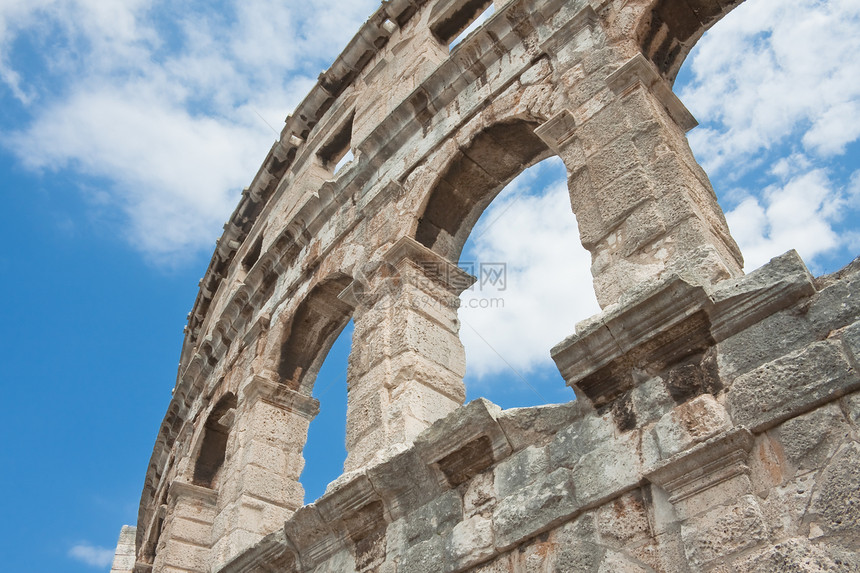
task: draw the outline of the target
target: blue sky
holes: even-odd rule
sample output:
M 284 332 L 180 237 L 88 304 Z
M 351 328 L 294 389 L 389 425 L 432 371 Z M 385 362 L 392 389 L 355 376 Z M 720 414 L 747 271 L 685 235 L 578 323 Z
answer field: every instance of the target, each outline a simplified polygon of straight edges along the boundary
M 121 525 L 134 522 L 148 457 L 175 380 L 184 323 L 222 225 L 260 164 L 285 118 L 377 4 L 375 0 L 288 3 L 125 0 L 3 0 L 0 4 L 0 166 L 6 217 L 0 233 L 0 343 L 0 379 L 7 406 L 7 433 L 0 450 L 3 525 L 0 544 L 6 570 L 24 573 L 105 571 Z M 860 60 L 860 7 L 855 0 L 749 0 L 706 35 L 683 69 L 675 90 L 702 124 L 689 134 L 694 151 L 710 175 L 750 270 L 791 248 L 797 248 L 815 273 L 835 271 L 860 253 Z M 586 253 L 579 246 L 558 161 L 548 160 L 526 173 L 500 195 L 478 223 L 462 262 L 507 262 L 507 289 L 472 291 L 471 299 L 501 298 L 505 308 L 471 308 L 460 311 L 468 360 L 468 397 L 483 395 L 505 407 L 570 400 L 547 352 L 595 309 Z M 327 360 L 314 391 L 323 406 L 309 436 L 305 482 L 311 500 L 341 468 L 348 328 Z

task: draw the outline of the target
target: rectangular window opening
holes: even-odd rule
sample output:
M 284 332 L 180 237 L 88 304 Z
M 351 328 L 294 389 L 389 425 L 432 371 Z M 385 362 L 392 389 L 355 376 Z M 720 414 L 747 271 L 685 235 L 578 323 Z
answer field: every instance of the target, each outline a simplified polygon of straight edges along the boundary
M 467 0 L 447 16 L 440 18 L 432 27 L 432 31 L 441 42 L 452 49 L 460 43 L 494 14 L 495 8 L 492 0 Z
M 328 142 L 321 147 L 318 153 L 319 158 L 325 167 L 336 173 L 345 165 L 353 159 L 353 153 L 351 149 L 351 140 L 354 115 L 354 110 L 348 118 L 335 132 Z

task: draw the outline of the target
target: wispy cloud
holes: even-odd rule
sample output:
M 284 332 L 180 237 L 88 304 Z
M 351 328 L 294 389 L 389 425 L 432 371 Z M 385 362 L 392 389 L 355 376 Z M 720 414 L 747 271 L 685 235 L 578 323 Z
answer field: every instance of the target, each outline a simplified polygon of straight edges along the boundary
M 681 98 L 700 120 L 712 122 L 690 134 L 691 143 L 711 175 L 730 168 L 736 175 L 755 167 L 762 154 L 791 138 L 799 143 L 800 151 L 818 157 L 827 157 L 844 153 L 846 145 L 860 137 L 860 62 L 856 55 L 860 49 L 860 4 L 852 0 L 755 0 L 739 6 L 703 37 L 691 60 L 692 81 L 680 91 Z
M 0 142 L 29 169 L 41 172 L 66 171 L 105 182 L 101 202 L 122 213 L 125 221 L 116 231 L 151 260 L 170 265 L 201 251 L 209 250 L 244 187 L 253 176 L 275 137 L 267 123 L 277 127 L 308 91 L 318 73 L 331 62 L 377 4 L 376 0 L 288 3 L 232 0 L 215 5 L 174 4 L 148 0 L 39 0 L 24 2 L 13 0 L 0 6 L 0 84 L 20 103 L 24 121 L 7 127 Z M 27 66 L 15 65 L 21 39 L 34 48 Z
M 574 331 L 575 323 L 599 311 L 593 289 L 590 268 L 590 254 L 581 246 L 576 220 L 571 210 L 564 167 L 558 159 L 543 162 L 515 179 L 491 205 L 473 232 L 473 245 L 461 258 L 461 262 L 488 263 L 503 263 L 507 272 L 503 290 L 495 281 L 478 284 L 464 294 L 459 316 L 468 327 L 461 328 L 461 337 L 466 348 L 468 373 L 476 379 L 507 371 L 511 366 L 521 375 L 551 364 L 549 349 Z M 480 277 L 482 269 L 478 265 L 474 270 Z
M 69 557 L 90 566 L 103 569 L 110 566 L 113 560 L 114 554 L 113 550 L 93 545 L 86 542 L 82 542 L 71 547 L 68 553 Z

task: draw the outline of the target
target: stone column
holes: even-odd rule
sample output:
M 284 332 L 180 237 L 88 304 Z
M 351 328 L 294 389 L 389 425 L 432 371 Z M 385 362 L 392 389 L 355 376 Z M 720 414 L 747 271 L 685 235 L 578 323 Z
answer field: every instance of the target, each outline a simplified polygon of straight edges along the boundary
M 126 525 L 122 527 L 116 548 L 113 562 L 110 573 L 133 573 L 135 562 L 135 546 L 137 527 Z
M 382 263 L 363 280 L 357 280 L 341 295 L 356 306 L 354 340 L 348 366 L 347 449 L 346 471 L 357 469 L 385 456 L 385 452 L 412 442 L 420 432 L 461 405 L 465 398 L 465 353 L 458 335 L 459 294 L 474 282 L 474 278 L 411 238 L 403 237 L 387 252 Z
M 660 488 L 652 491 L 655 507 L 655 529 L 659 538 L 680 534 L 680 544 L 691 572 L 722 570 L 718 567 L 732 557 L 753 548 L 769 542 L 766 521 L 757 496 L 753 495 L 748 457 L 753 445 L 753 435 L 744 428 L 734 428 L 679 453 L 661 463 L 646 475 L 647 479 Z
M 742 256 L 729 231 L 709 180 L 692 155 L 684 133 L 697 123 L 651 64 L 640 54 L 623 64 L 605 79 L 608 90 L 577 110 L 560 112 L 535 131 L 562 158 L 568 168 L 571 203 L 579 224 L 582 244 L 592 253 L 592 272 L 598 300 L 602 307 L 617 302 L 621 295 L 642 282 L 674 271 L 697 283 L 711 283 L 742 274 Z
M 208 573 L 210 562 L 210 535 L 215 517 L 218 493 L 211 489 L 194 485 L 178 479 L 171 483 L 168 493 L 167 508 L 152 570 L 161 573 Z
M 318 412 L 318 401 L 288 388 L 263 376 L 254 375 L 244 385 L 231 432 L 235 435 L 235 445 L 224 464 L 222 483 L 218 487 L 220 494 L 217 516 L 212 529 L 213 556 L 214 571 L 263 537 L 282 527 L 285 520 L 304 504 L 304 491 L 298 480 L 304 465 L 303 451 L 309 425 Z

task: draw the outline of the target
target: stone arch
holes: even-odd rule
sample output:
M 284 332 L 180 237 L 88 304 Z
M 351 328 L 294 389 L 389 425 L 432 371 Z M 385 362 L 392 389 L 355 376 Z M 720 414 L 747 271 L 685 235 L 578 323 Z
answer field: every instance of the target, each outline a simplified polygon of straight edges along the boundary
M 192 484 L 208 488 L 214 488 L 225 459 L 229 435 L 232 425 L 232 414 L 237 405 L 237 396 L 232 393 L 227 393 L 220 399 L 207 418 L 204 428 L 192 475 Z
M 636 32 L 636 38 L 644 55 L 653 62 L 663 77 L 672 83 L 689 52 L 705 31 L 711 27 L 733 8 L 740 4 L 743 0 L 656 0 L 649 11 L 645 12 L 639 22 Z
M 351 284 L 352 278 L 344 273 L 337 273 L 323 280 L 312 289 L 298 307 L 283 332 L 277 364 L 278 381 L 289 389 L 310 396 L 313 384 L 330 348 L 352 316 L 352 306 L 338 298 L 339 294 Z
M 428 195 L 414 235 L 417 241 L 450 261 L 456 261 L 473 227 L 482 213 L 503 188 L 526 168 L 552 155 L 551 151 L 535 133 L 538 122 L 521 119 L 512 119 L 488 127 L 475 136 L 468 147 L 458 150 Z

